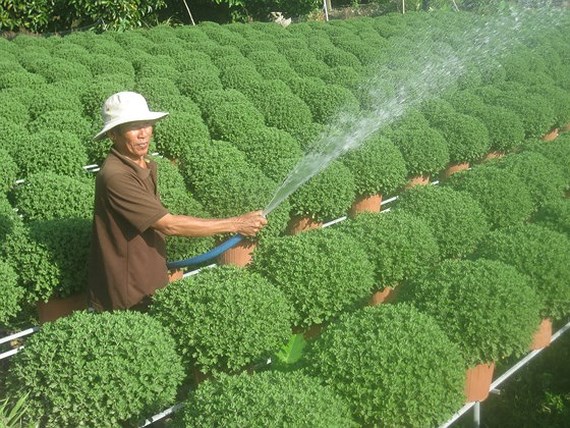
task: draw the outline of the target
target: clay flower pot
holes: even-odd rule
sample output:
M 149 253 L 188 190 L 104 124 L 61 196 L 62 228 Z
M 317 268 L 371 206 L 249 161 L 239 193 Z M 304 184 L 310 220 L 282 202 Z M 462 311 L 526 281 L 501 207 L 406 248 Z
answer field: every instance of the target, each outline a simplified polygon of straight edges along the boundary
M 227 250 L 219 256 L 217 260 L 218 264 L 223 265 L 231 264 L 237 266 L 244 267 L 251 263 L 253 255 L 253 252 L 256 246 L 256 242 L 246 241 L 248 240 L 243 240 L 233 247 Z
M 441 178 L 445 179 L 458 172 L 463 171 L 469 169 L 470 165 L 467 161 L 463 163 L 451 164 L 441 173 Z
M 465 393 L 467 402 L 479 401 L 483 401 L 489 396 L 489 391 L 493 376 L 495 366 L 494 362 L 487 364 L 480 364 L 474 367 L 469 368 L 466 372 Z
M 54 321 L 59 318 L 67 316 L 78 310 L 84 310 L 88 308 L 87 292 L 80 292 L 65 298 L 52 297 L 47 302 L 39 301 L 36 304 L 39 322 L 42 323 Z
M 349 211 L 349 216 L 353 218 L 359 213 L 366 212 L 380 212 L 381 208 L 382 196 L 381 194 L 368 195 L 370 196 L 362 195 L 357 197 L 351 207 Z
M 543 348 L 549 346 L 551 341 L 552 333 L 552 321 L 548 318 L 543 319 L 533 337 L 533 340 L 530 346 L 530 350 L 535 350 Z
M 292 235 L 305 231 L 318 228 L 322 226 L 322 222 L 316 221 L 309 217 L 298 216 L 294 216 L 290 221 L 287 228 L 287 234 Z
M 541 137 L 541 140 L 547 142 L 555 140 L 558 136 L 559 134 L 559 130 L 558 128 L 554 128 L 546 134 Z
M 419 176 L 411 177 L 405 187 L 407 189 L 411 188 L 417 185 L 425 185 L 429 184 L 429 181 L 430 177 L 421 175 Z

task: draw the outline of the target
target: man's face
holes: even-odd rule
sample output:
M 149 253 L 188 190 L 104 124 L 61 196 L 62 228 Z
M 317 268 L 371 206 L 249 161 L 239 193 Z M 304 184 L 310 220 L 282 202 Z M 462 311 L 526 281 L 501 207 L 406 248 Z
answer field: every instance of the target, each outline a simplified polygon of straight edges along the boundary
M 111 131 L 111 137 L 118 151 L 129 158 L 137 160 L 143 158 L 148 152 L 149 146 L 153 132 L 153 122 L 145 121 L 138 122 L 133 122 L 120 125 Z

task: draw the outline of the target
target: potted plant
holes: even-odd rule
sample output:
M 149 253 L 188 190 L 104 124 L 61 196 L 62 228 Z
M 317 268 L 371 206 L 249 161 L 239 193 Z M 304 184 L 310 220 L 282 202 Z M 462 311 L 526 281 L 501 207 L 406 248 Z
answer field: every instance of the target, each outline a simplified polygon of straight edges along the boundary
M 411 185 L 416 184 L 417 179 L 421 179 L 417 184 L 427 184 L 430 177 L 439 173 L 449 162 L 449 151 L 443 136 L 439 131 L 429 127 L 424 117 L 416 111 L 411 111 L 410 116 L 406 115 L 402 120 L 393 125 L 390 129 L 386 131 L 386 135 L 398 148 L 401 152 L 404 159 L 410 180 Z
M 18 283 L 17 275 L 13 268 L 4 260 L 0 259 L 0 276 L 3 282 L 3 286 L 0 290 L 0 324 L 7 326 L 10 320 L 19 314 L 21 310 L 21 304 L 24 300 L 25 291 Z
M 449 187 L 435 186 L 417 186 L 403 192 L 397 202 L 396 209 L 405 211 L 424 220 L 429 226 L 438 244 L 442 258 L 461 258 L 472 252 L 480 240 L 489 229 L 489 225 L 484 212 L 478 201 L 466 192 L 455 190 Z
M 307 329 L 314 325 L 320 325 L 333 319 L 352 306 L 369 296 L 374 286 L 374 268 L 364 249 L 356 239 L 344 234 L 335 233 L 326 229 L 316 229 L 297 235 L 280 237 L 267 241 L 254 252 L 252 269 L 260 273 L 279 288 L 293 304 L 296 312 L 293 325 L 301 329 Z
M 514 174 L 503 169 L 499 169 L 494 165 L 475 165 L 471 170 L 456 174 L 444 183 L 456 190 L 467 192 L 478 202 L 486 215 L 491 228 L 498 228 L 521 223 L 529 219 L 533 211 L 533 205 L 530 192 L 524 183 Z
M 183 360 L 188 374 L 195 370 L 207 375 L 219 372 L 237 373 L 260 361 L 287 341 L 291 333 L 291 325 L 293 310 L 285 295 L 260 275 L 240 267 L 230 266 L 221 266 L 173 283 L 154 294 L 149 313 L 168 329 L 176 341 L 177 349 Z
M 49 172 L 39 172 L 27 176 L 24 183 L 14 189 L 14 205 L 18 212 L 26 222 L 41 220 L 49 220 L 61 218 L 78 218 L 91 219 L 93 215 L 94 191 L 94 182 L 87 177 L 72 177 Z
M 530 192 L 535 209 L 540 208 L 543 204 L 560 199 L 563 195 L 568 185 L 559 167 L 541 154 L 533 151 L 523 151 L 523 152 L 512 154 L 500 160 L 497 165 L 514 174 L 524 182 Z
M 512 266 L 493 260 L 477 259 L 479 260 L 445 260 L 423 276 L 414 278 L 403 286 L 399 296 L 402 302 L 410 302 L 420 311 L 432 317 L 453 342 L 457 344 L 469 370 L 483 364 L 491 367 L 491 373 L 495 362 L 512 355 L 522 355 L 527 349 L 538 323 L 541 301 L 528 282 L 528 278 Z M 466 384 L 467 401 L 482 401 L 488 396 L 491 377 L 484 389 L 471 391 L 471 385 Z
M 444 137 L 448 147 L 450 164 L 443 173 L 443 177 L 447 178 L 454 173 L 468 168 L 471 162 L 479 159 L 488 151 L 490 144 L 488 131 L 484 124 L 475 117 L 460 113 L 455 111 L 452 105 L 442 99 L 435 99 L 424 102 L 421 110 L 430 123 L 430 125 L 441 132 Z
M 284 426 L 306 426 L 328 428 L 356 427 L 347 404 L 337 397 L 331 388 L 320 385 L 318 380 L 298 371 L 287 373 L 272 371 L 266 371 L 252 374 L 243 373 L 235 376 L 221 375 L 214 379 L 201 383 L 198 388 L 189 395 L 184 407 L 177 418 L 185 426 L 246 426 L 251 427 Z
M 288 232 L 292 234 L 320 226 L 325 221 L 333 220 L 346 214 L 354 201 L 355 195 L 355 183 L 354 178 L 348 167 L 338 160 L 333 160 L 325 169 L 314 176 L 290 196 L 291 212 L 291 220 L 288 227 Z
M 335 323 L 330 325 L 320 338 L 309 349 L 305 357 L 308 373 L 319 378 L 349 404 L 354 418 L 361 426 L 407 426 L 411 427 L 438 426 L 452 415 L 464 400 L 463 391 L 464 362 L 457 346 L 448 339 L 445 333 L 432 318 L 418 311 L 410 305 L 396 304 L 365 307 L 357 311 L 345 314 Z
M 84 309 L 88 306 L 85 291 L 87 280 L 87 264 L 91 233 L 91 221 L 86 219 L 69 218 L 33 222 L 15 227 L 11 233 L 7 235 L 2 245 L 4 258 L 18 274 L 20 284 L 26 291 L 26 301 L 37 302 L 40 322 L 51 321 L 79 309 Z
M 397 295 L 397 287 L 404 281 L 417 275 L 440 259 L 440 254 L 438 245 L 427 223 L 422 219 L 402 210 L 394 210 L 389 212 L 379 213 L 361 213 L 354 218 L 341 223 L 335 227 L 335 231 L 348 234 L 354 239 L 358 241 L 365 250 L 374 266 L 376 292 L 371 296 L 371 305 L 391 300 Z
M 13 397 L 19 397 L 26 393 L 27 414 L 31 420 L 40 421 L 42 426 L 105 426 L 132 425 L 171 404 L 176 396 L 176 391 L 182 380 L 183 372 L 180 360 L 174 349 L 174 341 L 163 327 L 148 315 L 132 311 L 97 313 L 83 311 L 42 326 L 42 329 L 26 340 L 26 346 L 12 358 L 8 375 L 8 389 Z
M 510 264 L 529 276 L 531 285 L 542 300 L 540 311 L 541 317 L 555 320 L 562 319 L 570 314 L 570 289 L 566 283 L 570 277 L 570 241 L 566 235 L 536 224 L 522 224 L 520 225 L 494 231 L 487 235 L 481 242 L 475 254 L 479 257 L 494 259 Z
M 348 167 L 354 178 L 356 189 L 356 198 L 349 212 L 353 216 L 362 211 L 377 212 L 381 210 L 382 195 L 390 195 L 406 182 L 407 174 L 405 162 L 401 153 L 393 143 L 379 134 L 375 134 L 364 142 L 362 146 L 346 153 L 340 160 Z

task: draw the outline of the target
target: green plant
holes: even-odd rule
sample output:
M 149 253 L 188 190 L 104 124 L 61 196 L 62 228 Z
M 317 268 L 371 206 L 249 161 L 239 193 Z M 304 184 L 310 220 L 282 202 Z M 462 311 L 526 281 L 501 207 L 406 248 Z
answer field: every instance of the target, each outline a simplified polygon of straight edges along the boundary
M 543 155 L 559 169 L 563 175 L 566 185 L 566 189 L 570 188 L 570 133 L 562 133 L 556 140 L 546 143 L 535 140 L 528 140 L 523 149 L 539 153 Z
M 419 217 L 428 224 L 437 242 L 443 258 L 458 258 L 463 257 L 472 252 L 480 240 L 490 228 L 483 210 L 476 199 L 466 192 L 458 191 L 448 187 L 434 186 L 416 186 L 402 193 L 397 204 L 397 208 Z
M 14 156 L 16 156 L 22 145 L 30 136 L 29 132 L 24 126 L 12 122 L 8 119 L 0 117 L 0 144 L 2 148 L 6 150 L 15 162 Z
M 157 149 L 160 153 L 168 158 L 175 160 L 184 160 L 186 152 L 194 150 L 198 146 L 209 144 L 210 140 L 210 134 L 208 128 L 200 116 L 193 113 L 180 111 L 171 113 L 168 118 L 155 127 L 154 135 Z
M 432 318 L 419 312 L 409 305 L 396 304 L 367 307 L 355 312 L 344 314 L 338 322 L 330 325 L 305 356 L 310 373 L 321 378 L 324 384 L 334 389 L 339 396 L 348 402 L 354 417 L 359 423 L 366 426 L 407 427 L 437 426 L 449 418 L 463 402 L 464 364 L 457 346 L 450 341 Z
M 330 388 L 321 386 L 317 380 L 299 372 L 284 373 L 272 371 L 251 374 L 244 374 L 233 376 L 221 376 L 215 380 L 202 383 L 188 398 L 181 417 L 186 427 L 237 426 L 259 427 L 278 426 L 307 426 L 327 428 L 337 427 L 342 428 L 355 426 L 347 405 L 336 396 Z
M 24 394 L 19 399 L 12 403 L 9 397 L 6 398 L 0 401 L 0 424 L 6 428 L 36 428 L 39 426 L 37 423 L 31 422 L 24 424 L 23 419 L 26 415 L 27 411 L 27 407 L 26 401 L 29 394 Z
M 419 217 L 414 216 L 402 210 L 377 213 L 361 213 L 354 219 L 349 219 L 334 228 L 340 232 L 348 234 L 358 241 L 368 254 L 370 261 L 374 264 L 376 284 L 378 288 L 391 287 L 396 286 L 405 280 L 416 276 L 439 260 L 439 248 L 427 223 Z
M 497 165 L 516 175 L 523 181 L 530 192 L 534 207 L 538 208 L 548 202 L 560 199 L 563 195 L 564 191 L 568 184 L 557 165 L 541 154 L 533 151 L 523 151 L 523 152 L 512 154 L 499 160 Z
M 0 117 L 8 120 L 12 123 L 26 126 L 30 119 L 28 106 L 18 99 L 14 99 L 13 95 L 8 92 L 2 91 L 0 94 Z
M 91 219 L 93 214 L 94 192 L 94 181 L 81 177 L 77 178 L 48 172 L 40 172 L 28 176 L 24 183 L 14 189 L 14 204 L 25 221 L 48 220 L 74 217 L 78 218 Z
M 443 135 L 438 131 L 432 128 L 426 123 L 426 119 L 421 114 L 412 112 L 412 114 L 408 116 L 385 131 L 384 135 L 396 145 L 401 152 L 404 159 L 409 176 L 413 176 L 424 175 L 428 176 L 438 174 L 449 162 L 449 151 Z
M 91 121 L 82 115 L 81 111 L 63 110 L 51 110 L 38 115 L 33 121 L 29 122 L 27 126 L 31 133 L 36 133 L 45 130 L 65 131 L 76 135 L 81 142 L 88 148 L 91 143 L 93 128 Z
M 384 195 L 390 195 L 406 182 L 407 172 L 405 162 L 401 153 L 393 143 L 379 134 L 374 134 L 363 143 L 363 145 L 345 154 L 341 159 L 342 163 L 347 166 L 354 178 L 357 195 L 370 195 L 380 193 Z
M 223 87 L 219 77 L 220 70 L 212 63 L 203 63 L 199 62 L 196 67 L 190 70 L 185 70 L 179 77 L 176 83 L 182 95 L 187 95 L 197 102 L 206 91 L 217 91 L 222 90 Z
M 0 197 L 0 246 L 6 236 L 13 231 L 16 226 L 21 225 L 22 221 L 6 196 L 2 194 Z
M 531 278 L 531 285 L 542 300 L 541 316 L 556 319 L 562 319 L 570 314 L 570 289 L 567 285 L 570 274 L 570 242 L 568 236 L 536 224 L 523 224 L 494 231 L 487 235 L 481 242 L 474 256 L 498 260 L 513 266 Z
M 422 111 L 430 123 L 430 125 L 440 131 L 443 135 L 447 144 L 451 163 L 457 163 L 472 162 L 479 159 L 488 151 L 490 145 L 488 130 L 481 121 L 474 117 L 461 113 L 456 112 L 450 104 L 441 99 L 435 99 L 425 102 L 422 107 Z M 443 108 L 440 104 L 444 104 Z
M 12 358 L 8 378 L 8 391 L 16 398 L 28 393 L 27 401 L 29 418 L 41 421 L 41 426 L 51 427 L 74 426 L 110 427 L 115 426 L 131 426 L 143 417 L 149 416 L 172 403 L 183 376 L 180 358 L 174 350 L 174 341 L 163 327 L 148 315 L 133 311 L 98 313 L 82 311 L 43 325 L 41 330 L 26 340 L 26 346 Z
M 291 210 L 291 215 L 310 217 L 315 220 L 320 222 L 332 220 L 345 215 L 355 199 L 355 180 L 350 170 L 343 163 L 338 160 L 334 160 L 323 170 L 314 176 L 298 189 L 290 196 Z
M 293 236 L 286 236 L 267 241 L 254 252 L 253 269 L 268 279 L 280 289 L 292 303 L 296 311 L 294 325 L 305 327 L 330 321 L 369 295 L 374 287 L 374 267 L 368 258 L 364 249 L 356 239 L 344 234 L 333 233 L 322 229 L 304 232 Z
M 77 177 L 83 173 L 83 166 L 88 165 L 87 156 L 85 148 L 83 144 L 76 135 L 66 131 L 59 131 L 47 129 L 32 133 L 27 140 L 22 141 L 18 151 L 13 156 L 20 169 L 21 173 L 25 176 L 40 172 L 51 172 L 62 175 Z M 42 156 L 38 156 L 38 151 L 42 152 Z
M 3 257 L 18 273 L 18 282 L 26 291 L 26 300 L 30 302 L 47 301 L 52 297 L 67 297 L 84 289 L 87 282 L 87 265 L 91 233 L 91 221 L 86 219 L 76 219 L 69 218 L 34 222 L 25 226 L 16 225 L 6 237 L 2 244 Z
M 486 215 L 488 221 L 492 228 L 499 228 L 522 223 L 530 218 L 533 210 L 533 204 L 529 189 L 515 174 L 492 165 L 477 165 L 470 170 L 454 174 L 444 183 L 456 190 L 467 192 L 478 202 Z
M 159 321 L 170 331 L 176 342 L 178 351 L 184 361 L 188 372 L 194 367 L 204 373 L 226 372 L 237 373 L 279 348 L 290 336 L 293 311 L 285 295 L 260 275 L 242 268 L 225 265 L 173 283 L 157 292 L 153 297 L 150 314 Z
M 0 259 L 0 276 L 2 279 L 2 287 L 0 290 L 0 323 L 4 325 L 8 323 L 8 321 L 19 313 L 21 309 L 20 303 L 23 301 L 24 295 L 24 289 L 19 286 L 17 275 L 13 268 L 6 262 Z
M 400 301 L 409 302 L 422 312 L 434 318 L 438 324 L 459 347 L 468 367 L 500 360 L 512 355 L 520 356 L 526 352 L 540 321 L 539 315 L 541 300 L 529 284 L 529 278 L 510 265 L 492 260 L 480 259 L 476 260 L 445 260 L 421 277 L 416 277 L 404 285 L 399 295 Z
M 19 171 L 18 166 L 10 154 L 2 147 L 0 147 L 0 163 L 2 166 L 2 171 L 0 174 L 0 190 L 4 193 L 8 192 L 14 185 L 18 177 Z
M 559 232 L 565 234 L 570 238 L 570 200 L 567 198 L 560 198 L 560 199 L 547 202 L 543 205 L 540 208 L 534 216 L 534 222 L 538 224 Z

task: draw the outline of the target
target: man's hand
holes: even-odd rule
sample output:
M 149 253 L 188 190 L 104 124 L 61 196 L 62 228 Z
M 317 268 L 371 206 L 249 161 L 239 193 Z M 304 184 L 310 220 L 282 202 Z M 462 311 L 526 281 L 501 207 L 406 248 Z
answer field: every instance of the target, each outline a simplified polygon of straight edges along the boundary
M 255 236 L 267 223 L 267 220 L 264 216 L 262 211 L 254 211 L 234 218 L 235 222 L 236 222 L 237 232 L 238 233 L 244 236 L 251 237 Z

